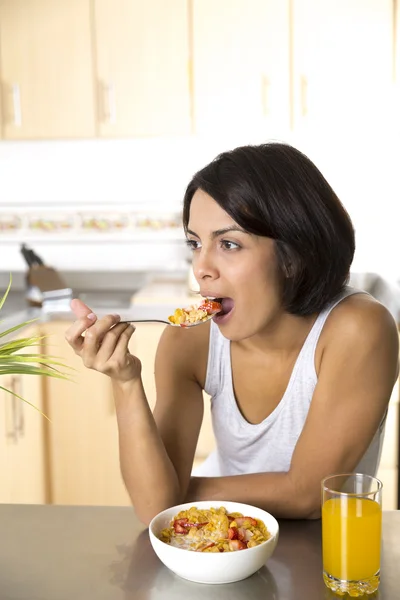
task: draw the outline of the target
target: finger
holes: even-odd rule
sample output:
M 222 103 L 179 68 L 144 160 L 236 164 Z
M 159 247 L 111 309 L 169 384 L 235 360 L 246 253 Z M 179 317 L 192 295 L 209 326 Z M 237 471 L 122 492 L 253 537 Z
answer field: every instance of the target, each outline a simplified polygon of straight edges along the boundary
M 105 336 L 111 329 L 115 327 L 120 319 L 120 315 L 107 315 L 99 320 L 87 330 L 86 330 L 81 354 L 85 365 L 89 367 L 93 365 L 101 345 Z
M 84 337 L 81 335 L 94 324 L 97 320 L 97 316 L 90 312 L 86 317 L 83 317 L 74 322 L 65 332 L 65 339 L 74 350 L 77 354 L 81 351 L 84 341 Z
M 76 298 L 71 300 L 70 306 L 72 311 L 78 319 L 85 317 L 86 317 L 93 312 L 92 311 L 82 300 Z
M 106 333 L 102 342 L 99 350 L 97 356 L 97 360 L 102 364 L 106 363 L 110 358 L 113 354 L 119 341 L 122 334 L 130 327 L 133 329 L 130 333 L 130 336 L 134 333 L 135 327 L 126 323 L 122 323 L 116 325 L 110 330 Z
M 114 352 L 112 356 L 115 360 L 121 364 L 125 364 L 124 361 L 126 362 L 126 357 L 129 353 L 129 348 L 128 348 L 130 340 L 135 330 L 135 325 L 130 324 L 128 328 L 122 332 L 116 344 Z

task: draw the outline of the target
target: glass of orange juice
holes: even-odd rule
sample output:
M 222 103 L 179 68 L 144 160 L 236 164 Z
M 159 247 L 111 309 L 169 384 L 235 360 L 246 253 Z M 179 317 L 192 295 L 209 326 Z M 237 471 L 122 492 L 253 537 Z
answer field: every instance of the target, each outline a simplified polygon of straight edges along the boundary
M 342 595 L 346 593 L 353 597 L 371 594 L 378 589 L 380 578 L 381 531 L 382 511 L 382 482 L 375 477 L 358 473 L 332 475 L 322 480 L 322 538 L 323 560 L 323 576 L 326 586 L 336 593 Z

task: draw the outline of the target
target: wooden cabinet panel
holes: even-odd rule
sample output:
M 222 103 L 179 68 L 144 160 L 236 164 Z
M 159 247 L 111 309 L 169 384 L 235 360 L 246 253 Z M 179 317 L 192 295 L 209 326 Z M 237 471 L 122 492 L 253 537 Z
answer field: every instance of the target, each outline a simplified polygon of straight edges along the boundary
M 394 73 L 399 72 L 398 47 L 393 49 L 393 32 L 399 19 L 389 0 L 265 0 L 133 0 L 0 0 L 0 54 L 2 135 L 6 139 L 47 139 L 105 137 L 188 135 L 193 128 L 199 136 L 222 136 L 226 143 L 258 143 L 271 138 L 284 139 L 290 136 L 290 127 L 298 134 L 316 135 L 361 130 L 393 125 Z
M 0 488 L 0 501 L 12 503 L 45 503 L 47 499 L 47 478 L 44 436 L 44 423 L 45 419 L 39 411 L 5 391 L 0 389 L 0 464 L 2 472 L 2 478 Z M 35 375 L 21 375 L 17 374 L 3 376 L 0 385 L 15 392 L 40 410 L 43 410 L 42 397 L 42 378 Z M 27 337 L 37 334 L 38 330 L 34 328 L 24 329 L 20 336 Z M 39 348 L 30 347 L 30 352 L 39 352 Z
M 45 379 L 45 409 L 51 420 L 47 425 L 47 432 L 49 447 L 50 493 L 50 502 L 55 504 L 92 505 L 131 505 L 120 473 L 117 426 L 110 379 L 104 375 L 84 367 L 81 360 L 72 350 L 65 340 L 65 332 L 69 325 L 66 321 L 47 323 L 42 330 L 48 337 L 47 353 L 60 356 L 62 362 L 76 369 L 72 382 L 49 378 Z
M 193 67 L 195 130 L 199 135 L 222 134 L 236 143 L 264 141 L 268 138 L 285 136 L 289 128 L 289 49 L 289 2 L 285 0 L 220 0 L 217 4 L 212 0 L 193 0 Z
M 189 51 L 187 1 L 183 0 L 113 0 L 95 0 L 94 5 L 96 61 L 98 78 L 99 131 L 101 137 L 144 136 L 186 134 L 190 132 L 189 76 L 188 71 Z
M 32 407 L 17 398 L 10 397 L 9 402 L 15 404 L 17 438 L 15 442 L 9 437 L 9 465 L 11 470 L 10 485 L 10 501 L 14 503 L 45 503 L 47 499 L 47 479 L 44 434 L 44 416 Z M 35 375 L 19 375 L 14 377 L 11 384 L 15 392 L 36 406 L 39 410 L 43 409 L 42 400 L 42 378 Z
M 9 503 L 11 498 L 10 487 L 10 470 L 8 458 L 8 452 L 9 436 L 14 434 L 12 429 L 13 425 L 10 419 L 10 407 L 9 398 L 7 392 L 0 388 L 0 469 L 1 473 L 0 490 L 0 503 Z M 10 385 L 10 377 L 6 375 L 0 375 L 0 384 L 1 388 L 9 389 Z
M 392 89 L 393 52 L 392 0 L 329 0 L 322 2 L 318 0 L 293 0 L 292 28 L 293 68 L 293 95 L 292 116 L 295 131 L 326 135 L 330 133 L 353 135 L 358 130 L 381 128 L 385 118 L 389 118 Z
M 23 139 L 93 137 L 95 133 L 95 116 L 90 11 L 90 0 L 0 0 L 0 46 L 3 110 L 3 134 L 6 139 Z

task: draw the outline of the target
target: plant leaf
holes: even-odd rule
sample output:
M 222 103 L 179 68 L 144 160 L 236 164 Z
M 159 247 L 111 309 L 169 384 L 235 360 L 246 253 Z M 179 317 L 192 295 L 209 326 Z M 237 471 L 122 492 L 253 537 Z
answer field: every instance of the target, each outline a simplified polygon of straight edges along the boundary
M 0 344 L 0 355 L 5 354 L 9 354 L 17 351 L 21 349 L 25 349 L 27 347 L 38 347 L 42 346 L 40 342 L 47 336 L 39 336 L 41 337 L 22 338 L 18 338 L 15 340 L 11 340 L 7 342 Z
M 27 321 L 24 322 L 9 329 L 4 331 L 5 332 L 0 332 L 0 338 L 3 337 L 4 337 L 24 327 L 29 324 L 34 322 L 38 320 L 38 318 L 37 318 Z
M 8 287 L 5 293 L 1 299 L 0 302 L 0 311 L 5 301 L 11 288 L 12 282 L 12 275 L 10 272 L 10 275 Z
M 13 391 L 3 387 L 4 386 L 0 386 L 0 389 L 16 397 L 22 401 L 26 403 L 32 407 L 36 410 L 44 417 L 50 422 L 52 422 L 51 421 L 48 416 L 44 413 L 36 406 L 20 396 Z
M 71 378 L 60 372 L 54 369 L 51 370 L 46 368 L 42 368 L 30 365 L 18 366 L 20 365 L 11 365 L 13 366 L 1 367 L 0 365 L 0 375 L 9 374 L 34 375 L 42 375 L 56 378 L 61 379 L 72 382 Z
M 58 361 L 59 357 L 46 355 L 41 353 L 19 353 L 19 351 L 29 348 L 41 348 L 43 339 L 48 339 L 49 336 L 43 336 L 38 335 L 34 336 L 9 340 L 0 344 L 0 375 L 14 374 L 27 375 L 36 375 L 52 377 L 68 381 L 73 382 L 69 376 L 55 367 L 60 367 L 74 371 L 77 370 Z M 35 318 L 16 325 L 0 333 L 0 338 L 7 336 L 39 320 Z M 39 408 L 20 396 L 12 390 L 0 386 L 0 389 L 7 392 L 33 407 L 47 419 L 50 420 Z M 10 272 L 10 279 L 8 287 L 0 302 L 0 309 L 2 308 L 11 288 L 12 280 L 12 276 Z
M 76 370 L 56 360 L 53 360 L 57 357 L 52 357 L 45 355 L 31 354 L 27 355 L 23 354 L 11 355 L 0 355 L 0 365 L 4 365 L 16 363 L 20 362 L 25 363 L 41 363 L 44 365 L 52 365 L 59 366 L 70 369 Z

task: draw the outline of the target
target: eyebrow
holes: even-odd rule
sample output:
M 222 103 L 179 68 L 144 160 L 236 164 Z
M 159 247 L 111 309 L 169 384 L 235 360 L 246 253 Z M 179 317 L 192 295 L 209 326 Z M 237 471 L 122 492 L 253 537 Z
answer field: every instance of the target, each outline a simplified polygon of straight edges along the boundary
M 228 227 L 213 231 L 210 236 L 213 240 L 214 239 L 220 236 L 233 231 L 237 231 L 241 233 L 244 233 L 248 235 L 248 232 L 236 225 L 233 225 Z M 199 238 L 199 237 L 196 233 L 189 229 L 187 229 L 187 233 Z

